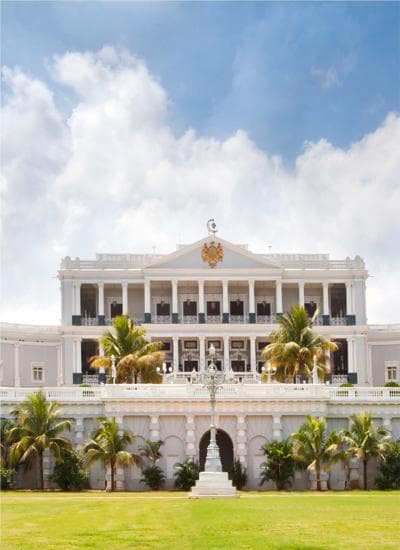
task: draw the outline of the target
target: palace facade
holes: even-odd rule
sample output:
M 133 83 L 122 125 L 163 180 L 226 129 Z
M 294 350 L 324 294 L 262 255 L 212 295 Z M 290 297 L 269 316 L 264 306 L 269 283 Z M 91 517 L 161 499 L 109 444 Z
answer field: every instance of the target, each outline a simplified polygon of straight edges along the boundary
M 3 409 L 6 413 L 33 388 L 45 387 L 49 397 L 61 402 L 65 416 L 75 418 L 76 441 L 80 445 L 93 428 L 96 415 L 114 415 L 138 436 L 137 441 L 148 438 L 165 440 L 163 460 L 168 482 L 172 483 L 173 465 L 187 456 L 203 459 L 209 412 L 207 395 L 198 380 L 209 362 L 208 349 L 212 343 L 216 351 L 215 365 L 228 376 L 217 405 L 221 451 L 226 469 L 237 456 L 249 469 L 249 486 L 257 487 L 262 454 L 260 445 L 267 440 L 286 437 L 300 425 L 306 414 L 326 414 L 331 427 L 345 427 L 349 413 L 372 410 L 376 419 L 392 429 L 396 437 L 400 437 L 400 391 L 381 387 L 388 381 L 400 381 L 400 325 L 376 326 L 367 324 L 366 303 L 366 282 L 368 275 L 361 257 L 333 260 L 326 254 L 254 254 L 245 245 L 233 244 L 210 233 L 203 239 L 165 255 L 133 254 L 97 254 L 95 260 L 63 258 L 58 274 L 61 288 L 62 325 L 58 326 L 1 325 L 1 348 L 0 379 Z M 262 352 L 277 324 L 277 317 L 298 303 L 304 305 L 311 317 L 318 310 L 315 331 L 338 344 L 338 350 L 331 354 L 329 385 L 293 384 L 261 384 Z M 145 327 L 149 338 L 163 341 L 165 355 L 164 382 L 161 386 L 145 385 L 102 385 L 107 375 L 90 370 L 89 357 L 102 353 L 99 339 L 115 317 L 122 314 L 129 316 Z M 138 488 L 140 475 L 134 470 L 118 474 L 119 488 Z M 93 471 L 91 484 L 102 487 L 102 473 Z M 345 381 L 356 386 L 345 390 L 338 387 Z M 296 482 L 300 488 L 305 483 L 303 473 Z M 341 473 L 331 483 L 342 483 Z M 91 389 L 79 387 L 89 382 Z

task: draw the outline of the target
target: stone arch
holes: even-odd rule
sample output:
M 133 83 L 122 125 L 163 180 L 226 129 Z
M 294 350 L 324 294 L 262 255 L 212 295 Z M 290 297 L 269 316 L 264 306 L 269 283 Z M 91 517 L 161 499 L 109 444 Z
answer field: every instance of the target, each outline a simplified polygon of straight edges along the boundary
M 184 442 L 181 438 L 174 435 L 172 435 L 165 438 L 164 445 L 160 448 L 163 456 L 160 462 L 160 466 L 163 470 L 166 476 L 167 480 L 174 480 L 174 467 L 176 463 L 181 462 L 185 459 L 185 447 Z
M 260 484 L 260 467 L 261 463 L 265 462 L 265 455 L 261 449 L 264 444 L 268 442 L 267 438 L 261 435 L 257 435 L 250 439 L 248 443 L 248 454 L 247 458 L 248 462 L 248 468 L 249 486 L 253 489 L 260 489 L 259 482 Z M 268 488 L 266 484 L 264 484 L 263 489 Z
M 232 471 L 234 460 L 234 452 L 233 441 L 227 432 L 218 428 L 216 436 L 218 446 L 220 450 L 220 455 L 222 466 L 222 470 L 228 472 Z M 203 471 L 204 469 L 207 450 L 210 440 L 210 429 L 203 434 L 200 440 L 199 447 L 199 460 L 200 470 Z

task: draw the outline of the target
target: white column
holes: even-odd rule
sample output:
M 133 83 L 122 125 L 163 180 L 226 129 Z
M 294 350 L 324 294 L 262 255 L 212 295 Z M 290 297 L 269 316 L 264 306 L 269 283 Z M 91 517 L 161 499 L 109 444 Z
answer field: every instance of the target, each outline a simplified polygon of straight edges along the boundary
M 346 281 L 346 314 L 349 315 L 353 314 L 352 292 L 352 284 L 349 280 L 347 283 Z
M 14 345 L 14 383 L 15 387 L 20 387 L 21 383 L 20 376 L 19 353 L 19 349 L 21 343 L 17 342 Z
M 329 283 L 327 282 L 323 282 L 323 315 L 327 315 L 326 316 L 330 315 L 329 295 Z
M 98 283 L 98 316 L 104 316 L 104 283 Z
M 224 280 L 222 281 L 223 291 L 223 313 L 225 314 L 229 314 L 229 305 L 228 286 L 228 280 Z
M 247 467 L 247 432 L 246 417 L 239 415 L 237 418 L 237 437 L 236 441 L 237 445 L 237 456 L 241 462 L 242 466 Z
M 228 373 L 230 369 L 230 365 L 229 346 L 229 336 L 225 336 L 223 337 L 224 347 L 224 369 L 225 373 Z
M 104 356 L 104 350 L 103 346 L 101 342 L 101 340 L 99 340 L 99 354 L 100 356 Z M 104 374 L 105 373 L 105 369 L 104 367 L 100 367 L 99 372 L 100 374 Z
M 304 307 L 305 302 L 304 283 L 303 281 L 299 281 L 298 283 L 299 295 L 299 305 L 300 305 Z
M 282 440 L 282 429 L 281 416 L 277 415 L 274 415 L 273 418 L 272 430 L 272 434 L 273 440 L 278 441 Z
M 77 282 L 76 281 L 74 285 L 75 291 L 75 315 L 81 315 L 81 283 Z
M 179 366 L 179 338 L 175 335 L 173 338 L 173 362 L 174 372 L 175 376 L 178 372 Z
M 151 291 L 150 280 L 145 280 L 144 285 L 144 309 L 145 309 L 144 313 L 151 313 Z
M 282 287 L 282 283 L 279 279 L 276 282 L 276 313 L 283 313 L 283 304 Z
M 200 359 L 199 372 L 204 372 L 206 363 L 205 358 L 205 337 L 200 335 L 199 340 L 199 355 Z
M 127 282 L 123 282 L 122 285 L 122 314 L 124 315 L 128 315 L 128 284 Z
M 205 312 L 204 290 L 204 280 L 198 280 L 198 292 L 199 296 L 198 311 L 199 314 L 204 314 Z
M 249 287 L 249 314 L 255 314 L 255 282 L 254 280 L 250 280 L 248 281 Z
M 177 280 L 173 280 L 171 281 L 172 285 L 172 313 L 178 314 L 178 282 Z
M 193 416 L 188 415 L 186 418 L 185 431 L 185 436 L 186 434 L 185 440 L 186 448 L 185 452 L 188 457 L 194 458 L 196 454 L 195 449 L 195 441 L 196 443 L 195 434 L 195 425 Z
M 157 416 L 153 416 L 151 417 L 150 426 L 150 440 L 154 441 L 158 441 L 160 438 L 160 432 L 159 417 Z
M 56 349 L 57 355 L 57 385 L 61 387 L 64 383 L 63 367 L 62 360 L 62 346 L 58 345 Z
M 250 338 L 250 359 L 251 371 L 253 375 L 256 373 L 256 339 L 253 335 Z
M 81 339 L 79 338 L 74 338 L 73 343 L 73 372 L 77 373 L 81 373 L 82 371 L 82 367 L 81 346 Z
M 354 338 L 349 338 L 347 339 L 348 347 L 347 345 L 348 351 L 348 373 L 352 373 L 356 372 L 355 355 L 355 343 Z

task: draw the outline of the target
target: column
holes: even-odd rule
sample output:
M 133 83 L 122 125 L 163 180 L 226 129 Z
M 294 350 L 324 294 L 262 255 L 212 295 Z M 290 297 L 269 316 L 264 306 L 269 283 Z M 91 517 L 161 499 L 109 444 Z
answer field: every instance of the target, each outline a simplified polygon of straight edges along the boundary
M 228 285 L 228 280 L 224 280 L 222 281 L 223 293 L 223 323 L 229 323 L 229 306 Z
M 305 298 L 304 287 L 305 283 L 303 281 L 299 281 L 298 283 L 299 295 L 299 305 L 304 307 L 305 302 Z
M 79 282 L 75 282 L 74 285 L 74 312 L 72 316 L 72 325 L 80 325 L 81 323 L 81 283 Z
M 247 467 L 247 431 L 246 418 L 243 416 L 237 416 L 237 441 L 236 439 L 237 447 L 237 455 L 243 467 Z
M 354 338 L 348 338 L 347 340 L 348 360 L 348 373 L 355 373 L 356 371 L 355 364 L 356 366 L 355 359 L 355 342 Z
M 174 375 L 175 377 L 179 370 L 179 338 L 175 335 L 173 338 L 173 360 Z
M 14 383 L 15 387 L 20 387 L 21 384 L 20 375 L 19 352 L 20 343 L 16 342 L 14 345 Z
M 230 368 L 230 364 L 229 347 L 229 336 L 225 336 L 223 337 L 224 347 L 224 370 L 226 374 L 229 372 Z
M 144 322 L 147 323 L 151 323 L 151 291 L 150 280 L 145 280 L 144 285 Z
M 105 367 L 100 367 L 99 369 L 99 373 L 100 377 L 99 378 L 101 382 L 106 382 L 105 369 Z M 99 340 L 99 354 L 100 356 L 104 356 L 104 349 L 102 345 L 101 340 Z
M 185 453 L 188 458 L 194 459 L 196 454 L 195 447 L 195 431 L 194 416 L 186 416 L 185 435 L 185 447 L 186 445 Z
M 205 310 L 204 289 L 204 280 L 198 280 L 198 294 L 199 298 L 198 303 L 198 321 L 201 325 L 205 323 Z
M 283 312 L 283 304 L 282 287 L 282 283 L 279 279 L 276 282 L 276 314 L 282 314 Z
M 204 372 L 205 370 L 206 365 L 205 352 L 205 337 L 200 335 L 199 340 L 199 355 L 200 361 L 199 368 L 199 372 Z
M 254 377 L 256 373 L 256 337 L 251 335 L 250 340 L 250 359 L 251 371 L 253 375 Z
M 100 282 L 102 283 L 98 283 L 98 325 L 105 325 L 104 301 L 104 283 Z
M 346 284 L 346 324 L 349 325 L 355 325 L 356 323 L 356 318 L 354 313 L 353 290 L 353 283 L 349 281 Z
M 323 282 L 323 324 L 325 325 L 329 325 L 330 323 L 330 313 L 329 292 L 329 283 L 327 282 Z
M 279 415 L 275 415 L 273 416 L 272 429 L 272 436 L 274 441 L 278 441 L 282 440 L 282 429 L 281 416 Z
M 81 345 L 81 338 L 74 338 L 73 341 L 73 384 L 81 383 L 82 379 L 82 368 Z
M 124 315 L 128 315 L 128 284 L 127 282 L 123 282 L 122 285 L 122 314 Z
M 160 432 L 159 417 L 157 416 L 152 416 L 150 422 L 150 440 L 153 441 L 158 441 L 160 438 Z
M 50 482 L 49 478 L 51 474 L 51 468 L 50 461 L 51 457 L 49 448 L 45 448 L 43 452 L 43 479 L 44 489 L 47 490 L 50 488 Z
M 78 416 L 75 420 L 74 426 L 75 430 L 75 445 L 77 449 L 77 450 L 81 450 L 83 448 L 84 442 L 84 425 L 83 418 L 79 417 Z
M 254 280 L 250 280 L 248 281 L 249 287 L 249 323 L 255 323 L 256 321 L 255 308 L 255 282 Z
M 59 345 L 56 347 L 57 359 L 57 385 L 61 387 L 64 383 L 63 369 L 62 358 L 62 347 L 63 346 Z
M 173 280 L 171 281 L 172 285 L 172 323 L 177 324 L 179 320 L 178 315 L 178 282 L 177 280 Z

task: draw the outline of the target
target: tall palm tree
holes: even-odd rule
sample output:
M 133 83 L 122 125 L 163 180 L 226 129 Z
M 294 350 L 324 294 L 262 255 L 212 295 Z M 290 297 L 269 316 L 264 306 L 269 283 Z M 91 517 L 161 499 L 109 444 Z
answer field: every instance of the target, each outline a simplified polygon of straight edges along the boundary
M 393 443 L 389 431 L 382 426 L 376 427 L 373 422 L 370 413 L 363 412 L 358 415 L 354 415 L 350 416 L 350 429 L 343 432 L 343 441 L 352 457 L 359 459 L 363 464 L 363 487 L 367 491 L 367 469 L 369 460 L 373 457 L 377 457 L 384 459 L 385 452 L 389 451 Z
M 140 464 L 141 461 L 139 456 L 133 453 L 126 451 L 126 447 L 133 442 L 134 438 L 128 431 L 124 430 L 120 433 L 119 427 L 115 417 L 109 419 L 102 417 L 98 419 L 99 421 L 99 427 L 93 432 L 91 440 L 85 445 L 84 450 L 86 457 L 86 465 L 89 466 L 99 460 L 105 467 L 110 466 L 111 476 L 111 491 L 115 491 L 115 475 L 117 465 L 124 466 L 132 464 Z
M 164 444 L 162 440 L 155 441 L 149 440 L 145 440 L 145 446 L 139 447 L 139 451 L 141 456 L 149 460 L 150 464 L 156 464 L 158 460 L 162 457 L 162 453 L 160 451 L 161 446 Z
M 8 468 L 10 460 L 9 461 L 10 443 L 10 431 L 15 425 L 11 420 L 2 418 L 0 421 L 0 467 Z
M 298 375 L 308 378 L 312 377 L 313 359 L 316 355 L 318 372 L 321 381 L 325 378 L 327 371 L 326 363 L 329 357 L 329 352 L 338 350 L 336 345 L 313 332 L 313 327 L 318 310 L 310 320 L 306 309 L 299 305 L 294 305 L 290 312 L 278 317 L 279 328 L 271 334 L 272 342 L 263 350 L 263 357 L 266 361 L 270 360 L 275 371 L 276 379 L 281 382 L 294 381 Z
M 101 341 L 104 351 L 104 356 L 95 356 L 91 358 L 91 366 L 95 368 L 99 368 L 103 367 L 110 370 L 111 366 L 111 357 L 114 355 L 117 372 L 116 382 L 121 383 L 136 383 L 140 380 L 143 383 L 162 383 L 162 377 L 159 373 L 161 369 L 164 359 L 164 355 L 160 350 L 162 346 L 162 342 L 151 342 L 146 339 L 146 332 L 144 328 L 137 327 L 132 319 L 126 316 L 116 316 L 113 321 L 115 333 L 108 331 L 102 336 Z
M 329 435 L 326 428 L 326 417 L 319 418 L 308 416 L 306 422 L 302 425 L 298 431 L 292 434 L 293 446 L 293 455 L 296 461 L 306 466 L 308 470 L 316 472 L 317 490 L 321 490 L 321 470 L 329 470 L 333 463 L 340 459 L 340 447 L 341 437 L 334 429 Z
M 42 491 L 44 487 L 43 462 L 43 454 L 45 449 L 50 449 L 58 460 L 62 451 L 72 447 L 71 442 L 61 434 L 71 429 L 71 422 L 67 420 L 59 421 L 59 405 L 55 402 L 48 402 L 42 390 L 30 395 L 12 412 L 16 425 L 9 430 L 9 438 L 12 443 L 10 456 L 13 463 L 22 463 L 30 467 L 34 458 L 37 458 L 39 470 L 40 487 Z

